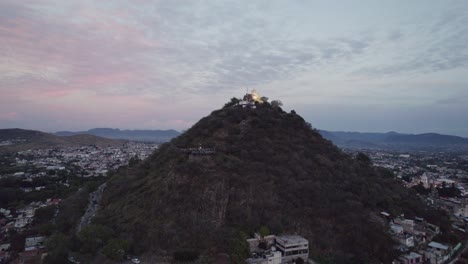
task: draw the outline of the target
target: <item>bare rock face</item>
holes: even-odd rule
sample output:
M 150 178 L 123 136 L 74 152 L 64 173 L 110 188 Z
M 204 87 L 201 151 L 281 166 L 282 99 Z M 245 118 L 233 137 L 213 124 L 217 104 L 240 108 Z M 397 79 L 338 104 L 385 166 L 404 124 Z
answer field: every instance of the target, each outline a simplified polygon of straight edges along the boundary
M 325 258 L 336 263 L 390 263 L 394 255 L 392 249 L 393 243 L 386 232 L 385 227 L 368 217 L 374 212 L 386 211 L 395 213 L 417 214 L 423 218 L 428 211 L 413 193 L 400 186 L 389 173 L 372 167 L 370 163 L 353 159 L 326 140 L 295 112 L 287 113 L 264 102 L 255 109 L 227 106 L 210 114 L 178 137 L 163 145 L 150 157 L 138 166 L 120 169 L 109 181 L 102 202 L 102 208 L 96 220 L 113 228 L 132 244 L 134 251 L 172 252 L 181 249 L 190 249 L 201 253 L 212 252 L 230 252 L 229 243 L 234 230 L 240 230 L 250 235 L 262 226 L 266 226 L 274 233 L 300 234 L 309 240 L 311 256 Z

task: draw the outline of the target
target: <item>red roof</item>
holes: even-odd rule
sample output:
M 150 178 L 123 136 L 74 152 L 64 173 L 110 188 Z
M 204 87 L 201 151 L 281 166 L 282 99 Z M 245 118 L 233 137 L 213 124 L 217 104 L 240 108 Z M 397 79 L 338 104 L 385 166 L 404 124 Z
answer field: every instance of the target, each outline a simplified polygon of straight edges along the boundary
M 38 249 L 35 249 L 33 250 L 20 252 L 19 255 L 20 257 L 25 258 L 31 257 L 38 256 L 40 252 L 39 251 Z

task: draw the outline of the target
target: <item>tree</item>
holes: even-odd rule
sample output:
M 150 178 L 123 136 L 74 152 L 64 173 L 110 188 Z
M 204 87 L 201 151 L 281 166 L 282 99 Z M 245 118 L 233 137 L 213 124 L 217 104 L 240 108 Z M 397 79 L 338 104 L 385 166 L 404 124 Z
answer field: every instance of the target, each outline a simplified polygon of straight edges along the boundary
M 44 259 L 44 263 L 51 264 L 67 263 L 68 251 L 69 241 L 67 237 L 63 234 L 61 233 L 56 233 L 51 236 L 46 240 L 45 245 L 48 252 L 48 256 Z
M 249 246 L 246 240 L 247 236 L 244 232 L 240 231 L 236 233 L 236 234 L 230 242 L 231 242 L 229 248 L 230 248 L 230 252 L 231 262 L 232 263 L 238 264 L 245 263 L 245 259 L 249 256 L 250 252 L 249 250 Z
M 58 264 L 69 263 L 68 260 L 68 252 L 66 251 L 51 251 L 53 252 L 48 252 L 48 254 L 44 259 L 42 263 L 47 264 Z
M 182 262 L 191 262 L 197 260 L 199 256 L 199 253 L 195 251 L 189 250 L 180 250 L 173 253 L 174 260 Z
M 361 152 L 359 152 L 356 157 L 357 162 L 358 161 L 366 164 L 370 164 L 371 163 L 371 159 L 365 154 Z
M 79 239 L 82 244 L 80 251 L 84 253 L 92 253 L 92 254 L 96 253 L 99 248 L 104 245 L 109 241 L 113 235 L 113 230 L 105 226 L 99 225 L 89 225 L 81 230 L 78 234 Z
M 130 158 L 129 163 L 129 167 L 134 167 L 139 164 L 141 160 L 139 159 L 138 155 L 133 156 L 135 157 Z
M 273 100 L 271 103 L 272 106 L 275 107 L 279 107 L 283 106 L 283 105 L 282 101 L 278 100 Z
M 412 187 L 417 193 L 425 195 L 429 193 L 430 191 L 430 189 L 426 189 L 421 181 L 419 184 Z
M 299 257 L 299 258 L 296 259 L 295 263 L 298 264 L 304 264 L 305 263 L 303 259 Z
M 269 98 L 264 96 L 259 99 L 264 102 L 268 102 Z
M 110 239 L 103 249 L 103 254 L 110 258 L 114 260 L 122 260 L 129 248 L 129 244 L 126 240 L 116 239 Z
M 25 235 L 23 234 L 17 233 L 17 231 L 13 231 L 12 235 L 11 233 L 10 236 L 10 241 L 11 245 L 10 247 L 12 251 L 15 251 L 20 252 L 24 250 L 25 242 Z
M 23 192 L 18 188 L 0 188 L 0 207 L 8 207 L 9 204 L 17 201 L 20 200 L 23 194 Z
M 233 97 L 229 102 L 224 105 L 224 107 L 228 107 L 236 105 L 240 102 L 240 99 Z
M 47 207 L 42 207 L 36 210 L 35 212 L 34 219 L 34 223 L 35 225 L 42 224 L 46 223 L 53 219 L 53 218 L 55 214 L 55 208 L 52 206 L 45 206 Z
M 46 247 L 49 251 L 52 250 L 62 247 L 67 247 L 68 245 L 68 240 L 66 236 L 64 234 L 60 233 L 55 233 L 46 240 L 45 245 Z
M 259 233 L 262 238 L 270 234 L 270 233 L 269 229 L 265 226 L 261 226 L 259 230 Z

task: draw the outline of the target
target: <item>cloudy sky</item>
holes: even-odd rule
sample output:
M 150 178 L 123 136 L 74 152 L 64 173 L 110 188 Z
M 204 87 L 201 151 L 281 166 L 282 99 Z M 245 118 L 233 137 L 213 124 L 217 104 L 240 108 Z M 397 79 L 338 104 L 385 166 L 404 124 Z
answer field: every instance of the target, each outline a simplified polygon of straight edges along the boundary
M 219 108 L 232 97 L 241 97 L 247 89 L 256 89 L 261 95 L 283 100 L 285 110 L 294 109 L 315 127 L 330 130 L 422 133 L 431 132 L 468 136 L 468 1 L 380 1 L 236 0 L 232 1 L 164 0 L 93 1 L 85 0 L 0 0 L 0 128 L 17 127 L 47 131 L 87 129 L 97 127 L 144 129 L 185 129 L 213 110 Z

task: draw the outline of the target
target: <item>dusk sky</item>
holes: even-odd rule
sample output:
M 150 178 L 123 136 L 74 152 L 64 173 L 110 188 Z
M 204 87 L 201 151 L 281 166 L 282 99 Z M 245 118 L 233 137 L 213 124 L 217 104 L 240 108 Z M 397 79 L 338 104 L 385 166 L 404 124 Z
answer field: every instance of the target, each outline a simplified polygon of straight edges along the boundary
M 434 132 L 468 137 L 468 1 L 374 1 L 243 0 L 227 1 L 170 0 L 160 1 L 132 0 L 87 1 L 57 0 L 0 0 L 0 128 L 18 127 L 52 132 L 60 130 L 85 130 L 95 127 L 108 127 L 126 129 L 186 129 L 212 111 L 221 107 L 232 97 L 242 97 L 247 89 L 256 89 L 261 95 L 282 100 L 286 111 L 295 110 L 316 128 L 329 130 L 383 132 L 394 131 L 408 133 Z

